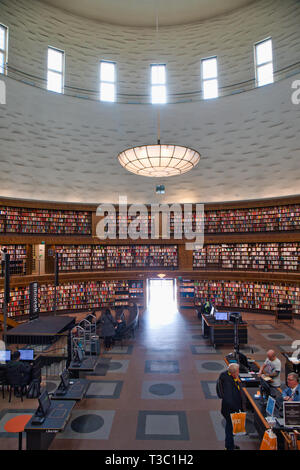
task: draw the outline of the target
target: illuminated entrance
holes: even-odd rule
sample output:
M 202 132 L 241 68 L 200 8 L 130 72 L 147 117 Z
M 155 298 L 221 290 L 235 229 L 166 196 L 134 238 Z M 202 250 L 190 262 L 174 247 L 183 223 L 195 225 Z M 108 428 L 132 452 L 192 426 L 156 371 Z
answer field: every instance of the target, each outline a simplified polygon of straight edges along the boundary
M 161 318 L 162 323 L 168 319 L 169 322 L 171 314 L 172 317 L 176 311 L 177 312 L 176 279 L 149 279 L 148 282 L 148 304 L 147 304 L 151 317 Z

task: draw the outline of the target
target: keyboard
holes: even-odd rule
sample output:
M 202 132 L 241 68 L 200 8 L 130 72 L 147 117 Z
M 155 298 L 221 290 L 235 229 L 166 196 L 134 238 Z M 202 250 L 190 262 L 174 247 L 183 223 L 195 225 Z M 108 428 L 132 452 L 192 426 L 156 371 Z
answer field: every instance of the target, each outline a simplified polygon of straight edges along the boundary
M 65 409 L 53 409 L 49 414 L 47 417 L 48 418 L 63 418 L 67 412 Z
M 284 426 L 284 418 L 276 418 L 276 421 L 279 426 Z
M 55 394 L 58 396 L 62 396 L 66 395 L 67 391 L 68 390 L 57 390 Z

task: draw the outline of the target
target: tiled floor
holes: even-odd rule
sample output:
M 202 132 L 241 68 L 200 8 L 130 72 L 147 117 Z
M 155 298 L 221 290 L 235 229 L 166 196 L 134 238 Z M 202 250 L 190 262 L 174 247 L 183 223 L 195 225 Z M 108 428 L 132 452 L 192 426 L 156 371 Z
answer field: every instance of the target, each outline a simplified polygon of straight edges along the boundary
M 70 420 L 64 432 L 57 435 L 50 449 L 160 450 L 205 450 L 224 450 L 224 420 L 220 413 L 220 401 L 216 395 L 215 386 L 216 380 L 221 371 L 225 370 L 224 357 L 233 347 L 220 347 L 215 349 L 201 335 L 201 324 L 192 309 L 187 309 L 180 313 L 178 312 L 162 326 L 147 311 L 143 315 L 135 337 L 127 342 L 123 347 L 119 345 L 110 351 L 101 354 L 94 373 L 86 376 L 91 382 L 88 389 L 86 398 L 75 406 Z M 248 322 L 249 344 L 240 350 L 252 356 L 260 363 L 264 360 L 267 349 L 274 349 L 283 363 L 281 380 L 284 381 L 284 369 L 285 359 L 281 353 L 290 350 L 292 341 L 300 338 L 300 320 L 296 320 L 294 325 L 282 324 L 277 325 L 271 316 L 247 313 L 242 318 Z M 16 414 L 33 411 L 37 405 L 37 400 L 25 399 L 23 404 L 19 398 L 13 397 L 12 402 L 8 404 L 8 393 L 4 401 L 0 393 L 0 449 L 17 449 L 17 435 L 6 433 L 3 426 L 8 419 Z M 236 439 L 242 450 L 257 450 L 260 444 L 249 414 L 247 421 L 248 434 Z M 53 392 L 56 382 L 53 378 L 47 383 L 47 389 Z

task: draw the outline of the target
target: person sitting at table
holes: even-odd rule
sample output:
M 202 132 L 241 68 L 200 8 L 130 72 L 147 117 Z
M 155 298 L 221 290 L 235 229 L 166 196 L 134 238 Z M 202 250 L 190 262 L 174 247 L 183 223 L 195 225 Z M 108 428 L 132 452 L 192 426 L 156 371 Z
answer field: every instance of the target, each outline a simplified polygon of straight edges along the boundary
M 16 396 L 20 395 L 20 390 L 24 390 L 29 383 L 30 383 L 32 371 L 32 364 L 26 364 L 20 360 L 20 353 L 18 350 L 11 353 L 11 361 L 7 362 L 6 370 L 6 374 L 8 381 L 17 384 L 14 388 L 14 393 Z
M 267 352 L 267 357 L 264 363 L 260 368 L 259 373 L 258 371 L 258 376 L 263 378 L 264 374 L 268 380 L 269 377 L 271 379 L 270 384 L 271 386 L 276 388 L 281 386 L 281 381 L 280 377 L 281 369 L 281 362 L 276 356 L 276 354 L 274 350 L 270 350 L 268 351 Z
M 300 389 L 299 378 L 297 374 L 293 372 L 288 374 L 287 379 L 287 386 L 288 387 L 283 390 L 282 395 L 284 401 L 300 401 Z

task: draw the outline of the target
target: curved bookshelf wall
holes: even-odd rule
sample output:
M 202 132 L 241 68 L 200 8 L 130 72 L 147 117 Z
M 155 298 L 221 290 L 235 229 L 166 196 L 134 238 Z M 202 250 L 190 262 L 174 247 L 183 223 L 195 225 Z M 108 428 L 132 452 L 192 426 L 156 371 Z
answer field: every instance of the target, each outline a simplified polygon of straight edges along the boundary
M 22 272 L 11 270 L 11 301 L 8 306 L 8 315 L 15 318 L 27 318 L 29 309 L 29 283 L 35 281 L 39 283 L 41 313 L 53 311 L 54 273 L 54 263 L 55 253 L 59 253 L 59 285 L 57 289 L 57 312 L 63 312 L 101 307 L 108 305 L 120 306 L 129 302 L 130 297 L 136 293 L 141 306 L 145 306 L 145 293 L 146 279 L 162 272 L 168 276 L 177 278 L 179 285 L 179 300 L 181 305 L 197 306 L 202 300 L 213 300 L 217 307 L 236 308 L 258 312 L 274 313 L 278 302 L 292 303 L 295 314 L 300 314 L 300 225 L 299 218 L 300 196 L 292 196 L 288 198 L 277 198 L 272 200 L 240 201 L 236 203 L 208 204 L 204 206 L 206 220 L 203 250 L 194 251 L 185 249 L 185 239 L 178 240 L 171 237 L 167 241 L 161 236 L 157 239 L 131 240 L 115 239 L 99 240 L 95 234 L 97 222 L 95 205 L 52 203 L 1 199 L 2 226 L 12 228 L 11 232 L 3 230 L 0 234 L 0 247 L 7 247 L 13 261 L 27 267 Z M 32 261 L 33 245 L 45 243 L 45 275 L 32 274 Z M 73 219 L 66 231 L 62 227 L 65 214 Z M 3 276 L 0 282 L 0 298 L 3 298 Z M 119 296 L 117 292 L 122 283 L 127 286 Z M 129 285 L 139 290 L 129 292 Z M 53 220 L 60 222 L 54 225 Z

